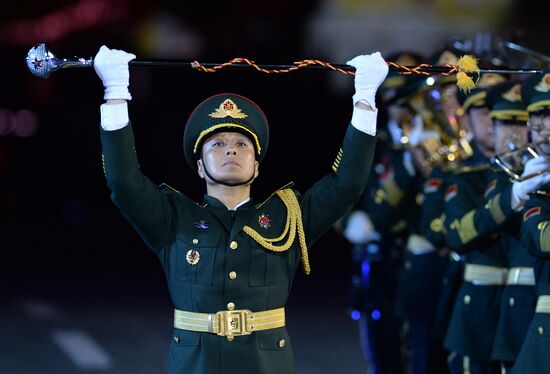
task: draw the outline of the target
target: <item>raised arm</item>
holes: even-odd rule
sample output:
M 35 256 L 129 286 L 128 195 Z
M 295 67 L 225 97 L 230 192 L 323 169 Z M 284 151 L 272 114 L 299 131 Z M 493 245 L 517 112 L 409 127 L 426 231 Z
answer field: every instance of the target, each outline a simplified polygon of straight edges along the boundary
M 94 67 L 105 88 L 105 104 L 101 105 L 101 136 L 103 165 L 108 187 L 111 191 L 112 200 L 122 213 L 136 229 L 151 249 L 158 254 L 171 239 L 173 230 L 172 224 L 173 218 L 173 210 L 170 198 L 164 195 L 153 182 L 141 173 L 135 150 L 133 131 L 130 125 L 127 101 L 132 99 L 128 89 L 129 83 L 129 73 L 128 62 L 136 56 L 119 50 L 112 50 L 103 45 L 94 59 Z
M 303 196 L 301 203 L 305 233 L 310 246 L 319 236 L 329 228 L 358 201 L 368 181 L 374 153 L 375 142 L 377 109 L 375 103 L 375 95 L 378 88 L 387 75 L 388 67 L 379 52 L 369 55 L 358 56 L 347 63 L 356 68 L 355 85 L 355 94 L 353 98 L 353 112 L 351 123 L 346 133 L 342 147 L 338 153 L 332 168 L 332 172 L 313 185 Z

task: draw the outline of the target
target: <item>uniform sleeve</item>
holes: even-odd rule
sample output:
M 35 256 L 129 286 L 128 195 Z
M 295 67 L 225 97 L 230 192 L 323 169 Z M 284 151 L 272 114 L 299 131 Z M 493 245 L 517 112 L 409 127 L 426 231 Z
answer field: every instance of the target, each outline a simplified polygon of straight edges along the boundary
M 134 139 L 132 128 L 128 125 L 118 130 L 110 131 L 101 130 L 102 155 L 104 172 L 107 180 L 107 185 L 111 192 L 111 199 L 121 212 L 140 234 L 148 246 L 157 254 L 170 239 L 173 225 L 173 207 L 168 197 L 161 193 L 157 186 L 140 171 L 135 150 Z
M 545 195 L 532 194 L 530 198 L 525 204 L 523 212 L 523 220 L 520 232 L 521 240 L 528 249 L 530 254 L 539 258 L 550 259 L 550 197 Z
M 307 191 L 303 194 L 300 203 L 307 243 L 309 247 L 357 202 L 361 196 L 369 178 L 376 142 L 376 138 L 360 131 L 350 125 L 347 130 L 343 144 L 332 166 L 332 171 L 316 183 Z
M 403 224 L 405 215 L 403 213 L 407 206 L 410 206 L 411 200 L 415 198 L 420 180 L 417 175 L 413 176 L 409 175 L 404 166 L 402 160 L 403 152 L 394 152 L 392 156 L 388 169 L 379 179 L 372 195 L 370 195 L 364 208 L 370 216 L 374 226 L 378 232 L 385 234 L 389 233 L 393 227 L 402 220 Z
M 471 181 L 459 175 L 452 178 L 452 183 L 447 187 L 444 198 L 446 202 L 445 211 L 446 217 L 445 221 L 446 237 L 446 243 L 454 250 L 461 254 L 470 251 L 484 249 L 480 247 L 481 241 L 486 240 L 489 236 L 497 234 L 500 227 L 515 214 L 511 206 L 511 183 L 491 181 L 487 187 L 483 199 L 476 198 L 476 191 L 470 188 Z

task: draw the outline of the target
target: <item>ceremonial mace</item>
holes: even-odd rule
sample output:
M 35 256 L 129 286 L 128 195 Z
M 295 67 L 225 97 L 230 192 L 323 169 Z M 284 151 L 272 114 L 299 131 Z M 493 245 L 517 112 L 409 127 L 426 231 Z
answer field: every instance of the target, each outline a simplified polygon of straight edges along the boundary
M 285 65 L 263 64 L 257 64 L 252 60 L 244 58 L 237 58 L 224 63 L 201 63 L 197 61 L 153 59 L 135 59 L 129 62 L 129 66 L 137 66 L 171 68 L 187 68 L 204 72 L 214 72 L 221 69 L 244 70 L 254 69 L 266 73 L 285 73 L 300 69 L 313 70 L 331 70 L 350 75 L 355 75 L 355 68 L 345 64 L 333 64 L 318 60 L 308 59 Z M 457 74 L 457 78 L 459 87 L 468 89 L 472 89 L 475 85 L 469 76 L 475 73 L 516 74 L 543 74 L 543 69 L 478 69 L 475 58 L 468 56 L 463 56 L 457 65 L 434 66 L 427 64 L 421 64 L 417 66 L 404 66 L 391 62 L 387 62 L 390 69 L 396 70 L 403 75 L 415 74 L 426 75 L 438 74 L 443 75 Z M 61 69 L 93 67 L 93 58 L 57 58 L 48 48 L 46 44 L 40 43 L 29 50 L 26 59 L 26 63 L 29 69 L 34 75 L 46 79 L 52 73 Z M 460 85 L 463 80 L 463 86 Z

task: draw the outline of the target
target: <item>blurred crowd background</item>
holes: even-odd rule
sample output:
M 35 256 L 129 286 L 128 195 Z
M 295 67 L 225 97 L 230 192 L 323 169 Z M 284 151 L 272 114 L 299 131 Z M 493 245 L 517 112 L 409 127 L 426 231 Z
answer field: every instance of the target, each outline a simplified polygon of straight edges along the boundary
M 43 320 L 57 313 L 46 299 L 81 313 L 125 316 L 125 306 L 140 309 L 157 305 L 167 318 L 151 322 L 165 325 L 166 334 L 158 334 L 158 355 L 153 342 L 140 344 L 141 351 L 124 352 L 139 368 L 140 357 L 155 356 L 162 373 L 169 340 L 170 304 L 158 261 L 111 203 L 103 176 L 98 130 L 103 88 L 93 69 L 73 69 L 54 73 L 46 80 L 31 75 L 23 61 L 30 47 L 44 41 L 57 57 L 92 57 L 102 44 L 135 53 L 140 58 L 168 58 L 222 63 L 236 57 L 248 57 L 259 63 L 288 63 L 310 57 L 341 64 L 355 56 L 379 50 L 384 56 L 405 49 L 426 55 L 448 43 L 458 43 L 466 49 L 481 48 L 497 40 L 512 41 L 542 53 L 550 54 L 547 25 L 548 5 L 543 2 L 511 0 L 341 0 L 263 1 L 241 0 L 214 2 L 100 0 L 4 1 L 0 7 L 0 276 L 0 327 L 16 324 L 0 333 L 0 372 L 17 372 L 19 365 L 28 365 L 28 372 L 46 372 L 53 359 L 41 351 L 41 344 L 35 344 L 41 325 L 29 329 L 21 315 L 26 310 Z M 203 183 L 186 167 L 182 150 L 183 127 L 191 110 L 203 99 L 218 92 L 236 92 L 254 99 L 266 112 L 271 128 L 271 146 L 253 191 L 254 200 L 262 201 L 272 190 L 293 180 L 299 190 L 304 190 L 329 170 L 351 116 L 352 78 L 332 72 L 306 71 L 270 76 L 253 71 L 221 71 L 212 75 L 186 69 L 132 68 L 130 90 L 134 97 L 129 106 L 142 170 L 156 183 L 164 182 L 200 201 L 204 190 Z M 329 312 L 347 319 L 344 292 L 348 280 L 351 254 L 344 239 L 330 232 L 309 251 L 314 275 L 296 277 L 297 296 L 291 296 L 291 304 L 307 310 L 308 302 L 328 305 Z M 305 361 L 316 357 L 320 363 L 339 343 L 357 349 L 339 351 L 337 359 L 364 370 L 354 328 L 344 341 L 335 341 L 328 330 L 315 344 L 310 342 L 311 333 L 298 334 L 296 360 L 302 373 L 317 363 Z M 101 368 L 123 373 L 132 371 L 112 364 Z M 127 339 L 113 332 L 103 331 L 107 339 Z M 67 363 L 64 370 L 50 372 L 69 372 L 77 367 Z M 305 352 L 313 344 L 319 348 Z M 80 319 L 72 315 L 75 325 Z

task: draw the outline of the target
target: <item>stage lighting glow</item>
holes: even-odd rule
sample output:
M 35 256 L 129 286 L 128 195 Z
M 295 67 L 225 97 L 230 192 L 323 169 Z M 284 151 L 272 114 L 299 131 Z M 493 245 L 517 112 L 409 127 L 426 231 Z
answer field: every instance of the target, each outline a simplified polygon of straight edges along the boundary
M 0 136 L 6 136 L 10 134 L 11 134 L 15 127 L 16 123 L 15 117 L 13 113 L 9 110 L 4 108 L 0 108 Z
M 37 115 L 33 112 L 29 110 L 21 110 L 15 113 L 15 127 L 13 130 L 13 134 L 20 137 L 29 137 L 34 135 L 38 129 L 39 125 L 39 120 Z

